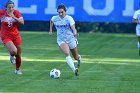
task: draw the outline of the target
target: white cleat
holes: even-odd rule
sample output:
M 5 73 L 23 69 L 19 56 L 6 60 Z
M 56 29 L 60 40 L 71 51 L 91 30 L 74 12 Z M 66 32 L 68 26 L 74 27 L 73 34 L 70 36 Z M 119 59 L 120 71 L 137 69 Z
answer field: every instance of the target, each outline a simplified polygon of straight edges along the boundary
M 22 71 L 20 70 L 15 70 L 15 74 L 21 75 L 22 73 Z
M 14 56 L 10 56 L 10 61 L 12 64 L 16 64 L 16 62 Z

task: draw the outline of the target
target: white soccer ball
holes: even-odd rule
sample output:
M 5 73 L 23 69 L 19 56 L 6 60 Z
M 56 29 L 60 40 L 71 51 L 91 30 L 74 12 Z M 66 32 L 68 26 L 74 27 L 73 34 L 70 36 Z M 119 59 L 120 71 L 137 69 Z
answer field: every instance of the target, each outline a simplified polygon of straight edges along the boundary
M 55 79 L 59 79 L 61 74 L 60 70 L 56 69 L 52 69 L 50 72 L 50 77 Z

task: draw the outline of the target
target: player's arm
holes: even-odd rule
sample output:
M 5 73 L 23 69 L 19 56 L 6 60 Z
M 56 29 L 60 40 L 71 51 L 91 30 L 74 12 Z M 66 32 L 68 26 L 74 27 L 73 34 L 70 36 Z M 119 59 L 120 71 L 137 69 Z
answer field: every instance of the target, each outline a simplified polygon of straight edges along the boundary
M 23 18 L 18 18 L 14 16 L 11 17 L 13 18 L 19 23 L 23 25 L 24 25 L 24 21 Z
M 53 35 L 52 34 L 53 22 L 54 21 L 50 20 L 50 26 L 49 35 Z
M 16 14 L 17 16 L 14 15 L 14 11 L 11 12 L 7 14 L 14 19 L 19 23 L 23 25 L 24 25 L 24 21 L 22 16 L 21 15 L 19 11 L 16 11 Z
M 136 19 L 133 18 L 132 21 L 133 23 L 140 24 L 140 22 Z
M 74 19 L 70 16 L 69 15 L 68 19 L 72 30 L 75 37 L 78 37 L 79 35 L 77 32 L 76 28 L 75 27 L 75 23 Z
M 8 14 L 19 23 L 23 25 L 24 25 L 24 21 L 22 17 L 18 18 L 12 13 L 13 14 Z
M 75 24 L 71 26 L 71 28 L 73 31 L 75 37 L 78 37 L 78 35 L 77 31 L 75 27 Z
M 140 24 L 140 20 L 138 20 L 139 13 L 140 12 L 136 11 L 133 16 L 132 23 Z

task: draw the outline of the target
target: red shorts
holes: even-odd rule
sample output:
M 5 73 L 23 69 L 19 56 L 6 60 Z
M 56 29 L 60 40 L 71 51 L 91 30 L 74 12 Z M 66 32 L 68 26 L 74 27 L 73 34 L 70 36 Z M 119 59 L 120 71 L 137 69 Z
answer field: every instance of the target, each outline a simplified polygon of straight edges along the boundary
M 13 42 L 15 46 L 23 44 L 22 43 L 22 41 L 20 35 L 8 35 L 4 36 L 1 36 L 2 43 L 5 45 L 7 42 L 12 41 Z

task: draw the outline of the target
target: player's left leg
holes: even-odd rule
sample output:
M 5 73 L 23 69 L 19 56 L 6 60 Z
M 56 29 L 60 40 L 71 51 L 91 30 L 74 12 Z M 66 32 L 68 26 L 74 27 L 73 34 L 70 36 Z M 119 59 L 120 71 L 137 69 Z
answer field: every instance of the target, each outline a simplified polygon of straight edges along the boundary
M 140 56 L 140 36 L 137 36 L 138 40 L 138 44 L 137 47 L 138 45 L 139 54 Z
M 22 60 L 21 59 L 21 49 L 22 41 L 20 36 L 19 35 L 14 37 L 14 42 L 13 40 L 15 47 L 16 45 L 17 50 L 17 54 L 15 55 L 16 61 L 16 68 L 15 73 L 18 74 L 22 74 L 21 69 L 20 70 Z
M 78 76 L 79 74 L 79 69 L 81 62 L 81 58 L 79 54 L 78 53 L 77 47 L 78 41 L 76 40 L 74 40 L 70 43 L 69 44 L 70 50 L 74 58 L 74 59 L 78 61 L 77 63 L 77 67 L 75 71 L 75 75 Z
M 136 34 L 138 42 L 137 45 L 139 54 L 140 56 L 140 30 L 138 29 L 136 29 Z
M 74 59 L 78 61 L 77 66 L 78 69 L 80 66 L 81 61 L 81 57 L 78 53 L 78 49 L 77 48 L 78 42 L 76 38 L 74 38 L 72 42 L 69 43 L 70 50 L 74 58 Z
M 81 57 L 78 53 L 77 47 L 73 48 L 75 49 L 70 49 L 71 52 L 74 58 L 74 59 L 78 61 L 77 66 L 77 68 L 80 68 L 81 58 Z
M 20 71 L 21 63 L 21 45 L 16 46 L 17 48 L 17 55 L 15 56 L 16 58 L 16 68 L 15 73 L 18 74 L 22 74 L 21 69 Z

